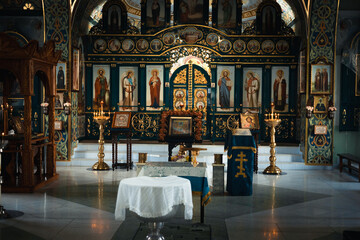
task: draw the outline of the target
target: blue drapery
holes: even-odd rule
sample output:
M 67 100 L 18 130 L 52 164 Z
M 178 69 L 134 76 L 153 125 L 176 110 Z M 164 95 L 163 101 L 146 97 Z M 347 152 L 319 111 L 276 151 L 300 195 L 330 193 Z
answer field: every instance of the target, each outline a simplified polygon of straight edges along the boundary
M 207 178 L 205 177 L 184 176 L 183 176 L 180 176 L 180 177 L 188 179 L 190 181 L 192 190 L 194 192 L 200 192 L 201 194 L 201 201 L 203 206 L 206 206 L 211 200 L 210 195 L 211 197 L 210 187 L 209 189 Z

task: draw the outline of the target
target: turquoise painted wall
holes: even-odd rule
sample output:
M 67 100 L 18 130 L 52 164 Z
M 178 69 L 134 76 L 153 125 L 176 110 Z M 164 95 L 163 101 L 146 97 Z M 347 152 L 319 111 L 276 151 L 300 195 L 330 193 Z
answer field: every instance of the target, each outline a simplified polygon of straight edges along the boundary
M 350 153 L 355 155 L 360 156 L 360 129 L 357 131 L 339 131 L 339 127 L 340 119 L 339 117 L 340 113 L 339 108 L 340 110 L 340 97 L 341 75 L 341 55 L 337 55 L 336 59 L 335 80 L 335 106 L 338 110 L 336 113 L 334 121 L 335 126 L 334 129 L 334 141 L 333 164 L 334 166 L 338 166 L 339 162 L 337 154 L 342 153 Z

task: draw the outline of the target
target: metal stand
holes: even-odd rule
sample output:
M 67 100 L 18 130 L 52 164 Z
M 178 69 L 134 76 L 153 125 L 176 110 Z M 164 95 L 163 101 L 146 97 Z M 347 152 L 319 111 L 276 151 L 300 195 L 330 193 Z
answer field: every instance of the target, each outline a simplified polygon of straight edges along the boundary
M 163 227 L 164 226 L 164 222 L 150 222 L 149 221 L 148 226 L 151 231 L 146 237 L 146 240 L 165 240 L 165 238 L 160 232 L 160 231 Z
M 133 130 L 129 129 L 128 130 L 120 131 L 113 131 L 111 132 L 112 136 L 112 170 L 117 169 L 117 166 L 126 166 L 127 170 L 132 169 L 133 162 L 132 161 L 132 131 Z M 118 163 L 118 139 L 120 135 L 122 135 L 126 136 L 126 163 Z
M 274 103 L 271 104 L 272 113 L 270 114 L 268 119 L 265 119 L 265 122 L 267 126 L 271 127 L 270 138 L 271 138 L 270 147 L 270 158 L 269 156 L 270 165 L 262 172 L 265 174 L 281 174 L 281 169 L 278 167 L 276 165 L 275 146 L 276 148 L 275 135 L 275 127 L 279 125 L 281 121 L 278 114 L 274 114 Z
M 107 121 L 110 118 L 106 119 L 99 119 L 95 118 L 95 120 L 99 125 L 99 130 L 100 134 L 99 141 L 98 140 L 99 144 L 98 162 L 93 165 L 92 168 L 94 170 L 108 170 L 110 169 L 108 165 L 104 162 L 104 155 L 105 157 L 104 150 L 104 135 L 103 137 L 104 129 L 104 125 Z
M 110 118 L 110 111 L 108 116 L 107 117 L 103 110 L 103 106 L 104 102 L 102 100 L 101 102 L 101 110 L 97 113 L 98 112 L 94 112 L 94 119 L 99 125 L 99 130 L 100 134 L 99 139 L 99 145 L 98 162 L 93 165 L 92 168 L 94 170 L 108 170 L 110 169 L 108 165 L 104 162 L 104 155 L 105 157 L 104 150 L 104 125 Z

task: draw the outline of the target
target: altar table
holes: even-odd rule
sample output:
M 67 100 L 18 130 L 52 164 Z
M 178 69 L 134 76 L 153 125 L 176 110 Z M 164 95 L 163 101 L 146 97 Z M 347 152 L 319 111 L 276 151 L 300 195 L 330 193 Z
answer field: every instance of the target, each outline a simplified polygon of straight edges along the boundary
M 173 175 L 185 178 L 191 181 L 191 188 L 193 192 L 201 194 L 201 217 L 201 223 L 205 222 L 204 221 L 204 208 L 211 200 L 210 195 L 211 197 L 210 189 L 208 185 L 206 170 L 206 163 L 201 162 L 194 168 L 190 162 L 149 162 L 144 165 L 140 171 L 138 176 L 159 176 L 157 177 L 165 176 L 169 176 Z
M 193 207 L 190 181 L 186 179 L 175 176 L 161 177 L 154 177 L 142 176 L 140 177 L 128 178 L 121 181 L 118 190 L 115 213 L 115 220 L 125 220 L 125 213 L 127 208 L 131 211 L 144 218 L 157 218 L 165 216 L 171 212 L 175 206 L 183 204 L 184 206 L 184 218 L 188 220 L 192 219 Z

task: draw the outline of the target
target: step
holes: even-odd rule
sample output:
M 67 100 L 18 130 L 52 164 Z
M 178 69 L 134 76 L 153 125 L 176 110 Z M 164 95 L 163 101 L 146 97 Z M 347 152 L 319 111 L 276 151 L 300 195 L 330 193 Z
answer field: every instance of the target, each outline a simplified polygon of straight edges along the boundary
M 277 165 L 278 165 L 285 169 L 325 169 L 321 166 L 308 166 L 304 164 L 299 146 L 277 146 L 276 151 Z M 160 143 L 156 144 L 152 143 L 150 144 L 134 143 L 132 146 L 132 159 L 134 163 L 138 162 L 138 153 L 147 153 L 147 161 L 152 162 L 156 161 L 165 162 L 168 160 L 168 145 Z M 91 166 L 97 161 L 98 147 L 98 143 L 80 143 L 75 150 L 71 162 L 56 162 L 60 165 L 75 166 L 77 165 L 82 166 Z M 225 169 L 227 169 L 227 152 L 224 152 L 224 145 L 202 145 L 196 144 L 192 146 L 195 147 L 207 148 L 207 151 L 200 151 L 199 156 L 196 157 L 199 162 L 206 162 L 210 171 L 212 169 L 212 165 L 214 161 L 214 154 L 223 154 L 223 162 L 225 165 Z M 258 153 L 258 163 L 259 169 L 264 169 L 269 165 L 270 147 L 268 146 L 259 146 Z M 107 143 L 104 145 L 105 161 L 110 167 L 112 163 L 112 143 Z M 118 146 L 118 162 L 125 162 L 126 156 L 126 144 L 121 142 Z M 173 155 L 177 154 L 179 147 L 173 148 Z
M 304 162 L 301 154 L 276 154 L 276 162 Z M 269 160 L 270 154 L 259 154 L 258 157 L 258 162 L 268 162 Z
M 277 161 L 276 166 L 280 168 L 283 172 L 287 170 L 331 170 L 334 168 L 331 166 L 326 166 L 310 165 L 306 165 L 303 163 L 291 162 L 293 163 L 278 163 Z M 258 166 L 258 173 L 260 173 L 266 168 L 270 165 L 270 162 L 266 163 L 259 163 Z
M 299 146 L 276 146 L 276 154 L 302 154 Z M 258 151 L 259 154 L 270 154 L 270 147 L 268 146 L 259 146 Z

